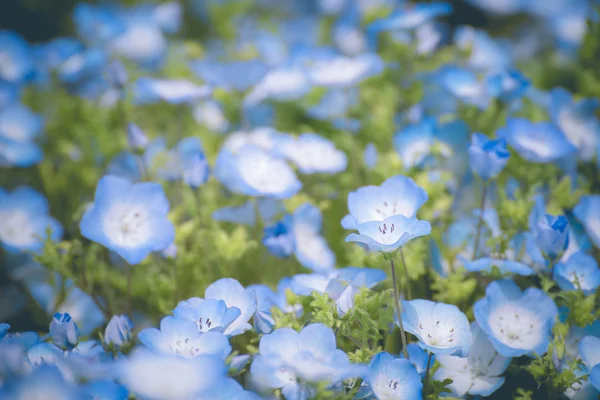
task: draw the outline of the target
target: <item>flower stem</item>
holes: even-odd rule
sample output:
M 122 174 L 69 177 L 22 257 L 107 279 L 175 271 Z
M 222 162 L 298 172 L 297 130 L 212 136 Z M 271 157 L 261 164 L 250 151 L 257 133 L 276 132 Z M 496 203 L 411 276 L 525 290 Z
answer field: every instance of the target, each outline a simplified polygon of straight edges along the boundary
M 126 312 L 127 314 L 131 319 L 132 315 L 132 266 L 128 264 L 126 266 L 127 291 L 127 295 Z
M 426 398 L 428 393 L 429 387 L 429 377 L 430 373 L 431 361 L 433 353 L 429 352 L 426 369 L 426 372 L 424 384 L 424 389 L 423 398 Z
M 411 301 L 412 297 L 410 283 L 407 266 L 404 255 L 402 249 L 400 249 L 400 253 L 401 259 L 403 265 L 403 269 L 405 278 L 405 291 L 406 299 Z
M 396 312 L 397 317 L 401 336 L 402 344 L 402 351 L 405 358 L 408 359 L 407 346 L 406 335 L 404 330 L 401 316 L 402 312 L 401 304 L 400 304 L 398 291 L 397 286 L 397 279 L 395 269 L 394 260 L 390 257 L 391 268 L 392 274 L 393 288 L 395 304 Z
M 476 232 L 475 240 L 472 257 L 473 261 L 476 257 L 480 241 L 481 230 L 483 223 L 483 217 L 485 206 L 486 199 L 487 195 L 487 183 L 483 182 L 483 191 L 481 200 L 479 217 Z

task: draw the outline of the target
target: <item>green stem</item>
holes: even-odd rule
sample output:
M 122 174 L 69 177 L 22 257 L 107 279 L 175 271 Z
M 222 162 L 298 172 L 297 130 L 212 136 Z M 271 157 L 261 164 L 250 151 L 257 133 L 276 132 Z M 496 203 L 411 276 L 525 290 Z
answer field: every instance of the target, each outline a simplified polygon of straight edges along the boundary
M 407 265 L 405 259 L 402 248 L 401 250 L 400 248 L 400 252 L 401 260 L 403 265 L 403 269 L 405 278 L 405 289 L 406 299 L 411 301 L 412 297 L 410 285 L 410 281 L 408 273 Z
M 128 264 L 126 266 L 127 294 L 126 313 L 131 319 L 132 315 L 132 266 Z
M 426 398 L 428 394 L 429 388 L 429 377 L 430 373 L 431 361 L 433 353 L 429 352 L 427 363 L 425 379 L 424 383 L 424 387 L 423 398 Z
M 397 287 L 397 280 L 395 268 L 394 261 L 392 257 L 390 257 L 391 268 L 392 274 L 393 288 L 395 304 L 396 313 L 398 321 L 401 336 L 402 344 L 402 351 L 405 358 L 408 359 L 407 345 L 406 336 L 403 326 L 402 317 L 401 319 L 402 310 Z
M 483 223 L 483 217 L 485 206 L 486 199 L 487 195 L 487 183 L 483 182 L 483 190 L 480 207 L 480 212 L 477 226 L 475 239 L 472 258 L 473 260 L 476 258 L 480 241 L 481 231 Z

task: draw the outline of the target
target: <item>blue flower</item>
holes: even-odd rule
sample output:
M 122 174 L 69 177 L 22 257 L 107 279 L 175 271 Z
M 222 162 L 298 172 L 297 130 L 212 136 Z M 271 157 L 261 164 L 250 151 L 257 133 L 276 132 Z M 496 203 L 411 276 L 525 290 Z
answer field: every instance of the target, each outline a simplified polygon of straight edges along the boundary
M 225 62 L 218 62 L 207 60 L 195 60 L 190 63 L 191 70 L 203 80 L 207 84 L 225 90 L 233 90 L 241 92 L 245 91 L 249 89 L 260 82 L 263 77 L 267 74 L 268 70 L 267 66 L 261 60 L 245 60 Z
M 0 323 L 0 341 L 4 338 L 10 328 L 10 325 L 5 323 Z
M 469 162 L 472 170 L 484 180 L 492 179 L 498 176 L 505 166 L 510 156 L 510 152 L 506 148 L 506 141 L 503 139 L 491 140 L 485 135 L 478 133 L 473 133 L 471 144 L 469 147 Z
M 53 319 L 50 324 L 49 331 L 54 344 L 63 349 L 71 349 L 77 345 L 80 332 L 75 322 L 67 312 L 63 314 L 58 312 L 54 314 Z
M 441 88 L 451 95 L 455 97 L 463 103 L 476 106 L 482 109 L 487 107 L 489 100 L 489 95 L 486 93 L 484 84 L 480 82 L 476 74 L 472 71 L 468 69 L 452 65 L 448 65 L 441 68 L 433 75 L 433 81 L 442 87 Z
M 85 393 L 86 398 L 90 399 L 99 400 L 127 400 L 129 395 L 126 389 L 114 382 L 110 381 L 96 381 L 89 383 L 82 388 Z
M 322 173 L 335 174 L 345 170 L 347 165 L 347 157 L 345 153 L 337 149 L 333 143 L 319 135 L 311 133 L 304 133 L 296 138 L 292 137 L 287 137 L 279 140 L 275 147 L 274 151 L 284 156 L 296 165 L 301 173 L 306 174 Z
M 287 101 L 296 100 L 300 98 L 309 91 L 310 85 L 304 70 L 296 66 L 284 66 L 275 68 L 268 72 L 263 78 L 247 95 L 244 100 L 244 107 L 254 106 L 265 100 L 270 99 L 281 101 Z
M 4 30 L 0 30 L 0 47 L 2 50 L 2 62 L 0 65 L 0 80 L 15 84 L 23 84 L 31 75 L 34 68 L 34 61 L 28 44 L 21 35 L 15 32 Z
M 582 359 L 589 371 L 589 380 L 596 390 L 600 391 L 600 338 L 593 336 L 586 336 L 581 341 L 579 345 L 579 352 Z
M 34 141 L 40 134 L 43 127 L 43 118 L 32 112 L 27 108 L 19 104 L 12 104 L 0 110 L 0 167 L 5 166 L 10 166 L 27 167 L 38 163 L 43 159 L 43 154 L 40 148 Z
M 293 230 L 295 245 L 294 252 L 298 261 L 305 267 L 317 272 L 325 272 L 330 271 L 335 267 L 336 259 L 335 254 L 330 248 L 325 238 L 321 235 L 322 221 L 322 215 L 320 210 L 311 204 L 305 203 L 295 210 L 292 217 Z
M 272 254 L 277 257 L 284 258 L 288 257 L 293 253 L 295 244 L 292 228 L 292 218 L 290 215 L 286 215 L 282 220 L 277 222 L 273 225 L 265 227 L 264 234 L 262 242 L 269 251 Z
M 190 156 L 185 160 L 183 166 L 183 181 L 189 186 L 195 189 L 203 185 L 209 180 L 210 168 L 207 160 L 202 152 L 199 152 Z
M 250 200 L 239 206 L 235 206 L 223 207 L 217 210 L 212 214 L 212 218 L 217 221 L 221 221 L 239 224 L 254 226 L 258 217 L 265 223 L 273 222 L 274 218 L 285 211 L 285 208 L 283 204 L 280 200 L 268 198 L 259 198 L 254 200 Z M 258 202 L 258 210 L 256 210 L 256 202 Z
M 472 341 L 468 319 L 456 306 L 442 303 L 436 303 L 432 301 L 418 299 L 410 301 L 402 301 L 403 310 L 402 321 L 406 331 L 416 336 L 419 340 L 419 345 L 424 349 L 437 355 L 442 354 L 466 357 L 469 353 Z
M 511 69 L 505 69 L 488 75 L 486 79 L 486 86 L 488 93 L 492 96 L 508 102 L 516 100 L 523 96 L 530 85 L 530 81 L 517 70 Z
M 515 274 L 525 276 L 535 275 L 535 271 L 524 263 L 523 262 L 499 258 L 488 257 L 484 257 L 479 259 L 471 261 L 465 261 L 464 266 L 468 271 L 477 272 L 485 271 L 491 274 L 492 269 L 495 265 L 503 274 Z
M 131 332 L 133 328 L 133 324 L 126 315 L 114 315 L 110 320 L 106 327 L 104 334 L 104 340 L 106 344 L 112 344 L 118 347 L 122 346 L 127 343 L 131 341 Z
M 537 246 L 544 256 L 553 261 L 559 258 L 567 248 L 569 243 L 569 227 L 568 220 L 563 216 L 554 216 L 546 214 L 535 221 L 532 231 Z
M 371 390 L 377 399 L 386 400 L 396 399 L 417 400 L 422 399 L 422 393 L 423 385 L 421 381 L 421 377 L 409 360 L 400 358 L 396 358 L 386 352 L 382 352 L 375 355 L 371 361 L 365 380 Z
M 195 121 L 213 132 L 221 134 L 225 133 L 228 129 L 230 125 L 222 106 L 219 102 L 212 100 L 206 100 L 199 103 L 193 110 L 193 117 Z
M 58 399 L 72 399 L 81 398 L 81 394 L 78 388 L 63 378 L 63 376 L 57 367 L 52 365 L 44 365 L 19 379 L 14 379 L 8 380 L 0 392 L 3 398 L 10 399 L 21 400 L 37 398 L 48 398 L 49 394 Z
M 427 368 L 427 364 L 429 360 L 429 353 L 421 348 L 418 344 L 413 343 L 409 343 L 407 346 L 408 360 L 412 363 L 416 370 L 423 379 L 426 374 Z M 433 367 L 436 357 L 432 355 L 430 363 L 430 367 Z M 399 356 L 403 358 L 402 352 Z
M 506 357 L 516 357 L 524 355 L 534 356 L 532 354 L 543 355 L 547 350 L 552 329 L 559 314 L 555 302 L 541 290 L 536 288 L 529 288 L 523 292 L 513 281 L 507 280 L 491 282 L 486 289 L 486 296 L 475 303 L 474 308 L 475 317 L 479 326 L 486 334 L 499 354 Z
M 419 209 L 427 200 L 428 196 L 424 189 L 420 187 L 410 178 L 400 175 L 388 179 L 379 186 L 366 186 L 348 194 L 348 205 L 349 213 L 342 221 L 342 226 L 347 229 L 356 229 L 359 224 L 372 221 L 382 221 L 386 218 L 396 215 L 402 215 L 408 218 L 414 217 Z
M 461 26 L 456 29 L 454 35 L 454 41 L 459 49 L 463 50 L 467 50 L 471 53 L 467 64 L 472 68 L 478 71 L 509 67 L 512 63 L 512 49 L 504 42 L 493 38 L 484 30 L 478 29 L 468 26 Z
M 495 392 L 504 382 L 506 378 L 499 376 L 506 371 L 512 359 L 498 354 L 488 339 L 486 335 L 474 321 L 470 326 L 473 339 L 469 356 L 465 358 L 446 355 L 437 355 L 436 360 L 442 365 L 434 374 L 434 380 L 442 381 L 449 378 L 453 380 L 449 387 L 455 397 L 464 398 L 467 394 L 475 396 L 488 396 Z
M 208 330 L 204 331 L 205 325 L 210 325 L 212 320 L 208 319 L 201 322 L 197 321 L 195 323 L 189 320 L 167 316 L 162 319 L 160 325 L 160 329 L 148 328 L 141 331 L 138 336 L 139 340 L 150 349 L 159 353 L 166 354 L 175 354 L 187 358 L 193 358 L 203 354 L 209 354 L 218 356 L 224 360 L 230 353 L 231 347 L 227 337 L 216 330 L 210 331 Z M 215 320 L 215 325 L 219 322 Z
M 291 197 L 301 189 L 302 185 L 289 165 L 281 157 L 270 154 L 255 146 L 244 146 L 236 155 L 226 149 L 221 150 L 216 161 L 214 174 L 217 179 L 233 192 L 251 196 L 262 196 L 283 199 Z
M 161 185 L 157 183 L 148 182 L 133 184 L 126 180 L 115 176 L 107 175 L 100 179 L 97 186 L 93 205 L 83 216 L 80 225 L 82 235 L 88 239 L 98 243 L 117 253 L 131 264 L 140 264 L 151 252 L 163 250 L 174 241 L 174 225 L 166 218 L 169 211 L 169 204 Z
M 183 6 L 177 1 L 168 2 L 156 5 L 152 11 L 152 17 L 155 23 L 166 33 L 173 34 L 178 32 L 182 24 Z
M 437 124 L 434 118 L 426 118 L 421 121 L 406 126 L 401 130 L 395 133 L 393 140 L 394 147 L 400 158 L 405 169 L 409 169 L 413 167 L 421 167 L 432 151 L 435 140 L 435 136 Z
M 570 291 L 581 290 L 588 295 L 594 293 L 600 284 L 600 270 L 596 261 L 593 257 L 582 252 L 578 252 L 570 256 L 567 261 L 558 263 L 554 270 L 554 279 L 562 290 Z
M 581 197 L 579 202 L 575 207 L 573 211 L 576 217 L 584 226 L 586 232 L 590 239 L 597 248 L 600 248 L 600 195 L 588 195 Z
M 252 328 L 248 322 L 255 312 L 257 307 L 256 295 L 253 290 L 244 288 L 237 280 L 230 278 L 223 278 L 216 281 L 207 287 L 205 294 L 205 299 L 213 299 L 222 300 L 226 303 L 227 307 L 236 307 L 240 310 L 240 314 L 226 330 L 224 333 L 231 336 L 240 334 Z
M 0 188 L 0 218 L 3 222 L 0 226 L 0 244 L 6 251 L 13 253 L 24 251 L 40 252 L 48 230 L 51 230 L 50 239 L 55 242 L 62 237 L 63 229 L 58 221 L 48 215 L 48 203 L 45 197 L 29 187 L 19 187 L 9 194 Z
M 134 84 L 133 89 L 135 105 L 148 104 L 163 101 L 173 104 L 189 103 L 208 96 L 212 92 L 209 88 L 205 86 L 200 87 L 187 80 L 170 80 L 146 78 L 139 78 Z
M 535 123 L 523 118 L 509 118 L 505 127 L 498 129 L 497 134 L 497 138 L 504 138 L 510 146 L 514 148 L 521 157 L 528 161 L 536 163 L 548 163 L 575 153 L 576 149 L 565 137 L 563 133 L 554 125 L 548 122 L 541 122 Z
M 130 152 L 121 152 L 114 157 L 109 164 L 106 171 L 107 175 L 112 175 L 127 179 L 132 182 L 140 181 L 142 177 L 142 171 L 140 167 L 141 158 Z
M 124 65 L 118 60 L 112 60 L 107 66 L 106 70 L 108 78 L 112 86 L 117 87 L 115 88 L 123 89 L 127 83 L 128 79 L 128 74 L 126 69 Z
M 371 251 L 376 251 L 388 253 L 392 253 L 401 248 L 409 241 L 415 238 L 430 234 L 431 230 L 431 224 L 427 221 L 421 221 L 414 217 L 408 218 L 403 215 L 398 214 L 387 218 L 382 221 L 377 221 L 365 222 L 358 225 L 358 234 L 352 233 L 346 239 L 347 242 L 357 242 L 365 244 Z
M 241 312 L 239 308 L 234 306 L 228 307 L 226 303 L 222 300 L 194 298 L 179 302 L 172 314 L 177 318 L 195 323 L 198 331 L 205 332 L 225 332 L 236 319 L 240 316 Z
M 129 147 L 134 151 L 144 151 L 147 147 L 149 142 L 148 138 L 142 130 L 135 124 L 129 123 L 127 127 L 127 138 Z
M 348 57 L 335 55 L 318 59 L 309 66 L 307 72 L 307 76 L 311 84 L 318 86 L 323 86 L 333 88 L 348 87 L 353 86 L 368 78 L 382 73 L 385 67 L 384 62 L 377 53 L 364 53 L 354 57 Z

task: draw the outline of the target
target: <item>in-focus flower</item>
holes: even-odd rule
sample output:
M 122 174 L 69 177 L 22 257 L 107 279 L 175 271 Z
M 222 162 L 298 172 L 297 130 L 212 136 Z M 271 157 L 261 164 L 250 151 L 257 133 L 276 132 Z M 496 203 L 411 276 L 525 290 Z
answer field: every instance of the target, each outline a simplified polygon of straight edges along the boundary
M 570 256 L 566 261 L 557 263 L 554 269 L 554 279 L 562 290 L 570 291 L 581 290 L 588 295 L 594 293 L 600 284 L 600 270 L 596 261 L 593 257 L 582 252 L 578 252 Z
M 568 247 L 569 241 L 569 224 L 567 218 L 564 216 L 554 216 L 546 214 L 542 217 L 537 219 L 532 229 L 536 244 L 543 255 L 553 261 L 558 259 Z
M 433 376 L 434 380 L 442 381 L 449 378 L 453 380 L 449 387 L 453 395 L 460 398 L 470 395 L 489 396 L 499 388 L 504 382 L 506 378 L 499 376 L 505 372 L 512 359 L 498 354 L 488 339 L 486 334 L 479 327 L 476 322 L 471 323 L 472 343 L 469 355 L 465 358 L 447 355 L 437 355 L 436 360 L 442 365 Z
M 127 129 L 127 138 L 129 147 L 134 151 L 138 152 L 144 151 L 147 147 L 149 142 L 148 138 L 145 134 L 137 125 L 133 123 L 129 123 Z
M 277 257 L 284 258 L 288 257 L 294 252 L 295 244 L 292 225 L 293 221 L 292 217 L 290 215 L 286 215 L 282 220 L 277 222 L 273 225 L 265 227 L 264 234 L 262 242 L 270 253 Z
M 255 312 L 257 307 L 257 303 L 256 296 L 253 290 L 244 288 L 237 280 L 230 278 L 222 278 L 209 285 L 205 291 L 205 299 L 213 299 L 222 300 L 226 303 L 227 307 L 236 307 L 240 310 L 240 314 L 224 332 L 227 335 L 232 336 L 240 334 L 252 328 L 248 322 Z
M 552 329 L 558 315 L 558 310 L 555 302 L 541 290 L 536 288 L 529 288 L 522 292 L 514 282 L 509 280 L 491 282 L 486 289 L 486 296 L 475 303 L 474 308 L 475 317 L 479 326 L 486 334 L 499 354 L 506 357 L 516 357 L 524 355 L 534 356 L 532 354 L 543 355 L 547 350 Z
M 189 103 L 206 97 L 211 93 L 211 89 L 205 86 L 198 86 L 187 80 L 170 80 L 146 78 L 140 78 L 133 84 L 134 102 L 137 104 L 148 104 L 163 101 L 173 104 L 178 104 Z
M 579 345 L 579 352 L 582 359 L 589 371 L 589 380 L 596 390 L 600 391 L 600 338 L 593 336 L 586 336 L 581 341 Z
M 80 223 L 81 232 L 83 236 L 95 242 L 99 243 L 118 254 L 131 264 L 140 264 L 151 252 L 163 250 L 174 241 L 174 227 L 167 217 L 169 210 L 169 204 L 161 185 L 157 183 L 147 182 L 133 184 L 125 179 L 114 176 L 108 175 L 101 178 L 97 186 L 93 205 L 86 211 Z
M 408 218 L 403 215 L 398 214 L 387 218 L 382 221 L 374 221 L 361 223 L 357 227 L 359 234 L 353 233 L 346 238 L 346 242 L 356 242 L 365 244 L 371 251 L 377 251 L 387 253 L 391 253 L 401 248 L 409 241 L 418 237 L 427 235 L 431 233 L 431 224 L 427 221 L 420 221 L 416 217 Z
M 421 377 L 409 360 L 394 357 L 387 352 L 382 352 L 375 355 L 371 361 L 365 380 L 376 399 L 385 400 L 399 399 L 400 398 L 408 400 L 418 400 L 422 399 L 422 393 L 423 385 L 421 381 Z
M 222 300 L 210 299 L 203 299 L 194 297 L 180 302 L 173 311 L 173 315 L 177 318 L 195 323 L 198 331 L 203 332 L 225 332 L 236 319 L 240 316 L 241 312 L 239 308 L 234 306 L 228 307 L 226 303 Z
M 214 176 L 230 190 L 236 193 L 253 196 L 263 196 L 283 199 L 290 197 L 299 191 L 302 185 L 289 165 L 280 157 L 266 152 L 256 146 L 244 146 L 236 155 L 226 149 L 222 149 L 216 161 Z
M 53 319 L 50 324 L 49 330 L 53 343 L 60 348 L 68 350 L 76 346 L 78 342 L 80 332 L 75 322 L 67 312 L 63 314 L 58 312 L 54 314 Z
M 6 251 L 13 253 L 24 251 L 38 252 L 42 250 L 44 240 L 47 234 L 47 230 L 50 230 L 50 239 L 56 242 L 62 237 L 63 229 L 58 221 L 48 215 L 48 203 L 45 197 L 29 187 L 20 187 L 9 193 L 0 188 L 0 221 L 0 244 Z
M 104 334 L 104 340 L 106 344 L 112 344 L 118 347 L 122 346 L 127 343 L 131 341 L 131 332 L 133 327 L 132 323 L 126 315 L 113 315 L 106 327 Z
M 510 153 L 506 148 L 506 141 L 502 139 L 491 140 L 485 135 L 478 133 L 474 133 L 469 148 L 469 161 L 471 169 L 474 172 L 484 180 L 489 180 L 495 178 L 504 168 L 510 157 Z
M 420 187 L 410 178 L 400 175 L 388 179 L 379 186 L 366 186 L 348 194 L 348 203 L 349 215 L 345 216 L 342 222 L 342 226 L 347 229 L 356 229 L 359 224 L 372 221 L 382 221 L 386 218 L 396 215 L 402 215 L 408 218 L 414 217 L 419 209 L 427 200 L 428 196 L 424 189 Z
M 299 169 L 301 173 L 305 174 L 322 173 L 335 174 L 346 169 L 347 163 L 347 158 L 345 153 L 337 149 L 333 143 L 319 135 L 311 133 L 305 133 L 295 138 L 290 136 L 279 140 L 274 151 L 281 154 L 294 163 Z
M 141 331 L 138 336 L 139 340 L 150 349 L 159 353 L 166 354 L 175 354 L 187 358 L 192 358 L 204 354 L 212 354 L 224 359 L 230 354 L 231 348 L 227 337 L 216 330 L 212 331 L 208 330 L 204 331 L 205 325 L 210 327 L 211 323 L 210 317 L 199 322 L 201 318 L 194 322 L 189 320 L 176 318 L 171 316 L 167 316 L 162 319 L 160 325 L 160 330 L 155 328 L 148 328 Z M 216 325 L 218 321 L 214 320 Z
M 468 318 L 456 306 L 442 303 L 436 303 L 432 301 L 418 299 L 410 301 L 402 301 L 403 308 L 402 321 L 406 331 L 416 336 L 419 340 L 419 345 L 424 349 L 436 355 L 442 354 L 466 357 L 469 353 L 472 341 Z
M 594 245 L 598 248 L 600 248 L 600 195 L 587 195 L 581 197 L 579 202 L 575 207 L 573 211 L 576 217 L 583 225 L 587 234 Z
M 496 134 L 498 138 L 504 138 L 509 145 L 514 148 L 521 157 L 528 161 L 536 163 L 549 163 L 572 154 L 577 150 L 565 137 L 563 133 L 554 125 L 548 122 L 541 122 L 535 123 L 523 118 L 511 118 L 507 120 L 506 126 L 497 130 Z

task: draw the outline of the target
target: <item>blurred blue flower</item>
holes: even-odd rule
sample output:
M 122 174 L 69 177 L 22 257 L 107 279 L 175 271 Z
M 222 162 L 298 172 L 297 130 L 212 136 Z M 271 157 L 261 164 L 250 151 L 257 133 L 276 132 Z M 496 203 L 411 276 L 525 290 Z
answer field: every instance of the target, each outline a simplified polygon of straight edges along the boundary
M 546 352 L 548 347 L 552 329 L 558 316 L 558 309 L 553 300 L 541 290 L 536 288 L 528 288 L 523 292 L 513 281 L 507 280 L 491 282 L 486 289 L 486 296 L 475 303 L 474 308 L 475 317 L 479 326 L 487 335 L 497 352 L 504 357 L 516 357 L 527 355 L 533 357 L 536 353 L 539 357 Z
M 308 67 L 306 72 L 309 81 L 312 85 L 333 88 L 344 88 L 354 86 L 368 78 L 382 73 L 385 67 L 384 62 L 377 53 L 365 53 L 352 57 L 348 57 L 337 55 L 316 60 Z
M 292 216 L 286 215 L 283 219 L 270 226 L 265 227 L 262 242 L 272 255 L 281 258 L 285 258 L 290 256 L 294 251 L 295 243 L 293 232 L 293 221 Z
M 517 70 L 511 69 L 507 69 L 489 74 L 486 78 L 486 89 L 489 94 L 494 97 L 507 102 L 513 101 L 519 99 L 523 96 L 530 85 L 530 81 Z
M 208 180 L 210 172 L 210 168 L 203 152 L 198 152 L 186 158 L 183 164 L 183 181 L 189 186 L 195 189 L 205 184 Z
M 554 216 L 546 214 L 535 221 L 535 225 L 531 228 L 535 239 L 535 242 L 542 254 L 553 261 L 558 259 L 564 252 L 567 248 L 569 243 L 569 226 L 568 221 L 565 216 Z
M 459 49 L 469 51 L 468 66 L 477 71 L 482 71 L 509 67 L 513 64 L 510 43 L 492 38 L 487 31 L 469 26 L 461 26 L 455 29 L 454 36 L 454 41 Z
M 143 77 L 136 80 L 133 85 L 132 92 L 133 90 L 134 103 L 139 105 L 155 103 L 160 101 L 164 101 L 173 104 L 179 104 L 190 103 L 206 97 L 211 94 L 211 89 L 206 86 L 199 86 L 187 80 L 172 80 L 147 78 Z
M 32 112 L 26 107 L 18 103 L 14 103 L 4 108 L 0 108 L 0 167 L 9 166 L 27 167 L 39 163 L 43 157 L 42 150 L 34 141 L 40 134 L 44 124 L 43 118 Z
M 203 299 L 195 297 L 179 302 L 172 314 L 179 319 L 192 322 L 196 324 L 196 330 L 203 332 L 216 332 L 221 333 L 226 331 L 230 326 L 241 314 L 240 308 L 233 306 L 227 306 L 224 300 L 208 299 Z
M 118 384 L 114 382 L 106 380 L 108 381 L 95 381 L 87 384 L 83 386 L 82 390 L 85 394 L 85 398 L 97 400 L 127 400 L 129 395 L 126 389 Z
M 155 5 L 152 11 L 152 17 L 154 21 L 165 33 L 172 34 L 176 33 L 179 31 L 183 21 L 183 7 L 177 0 Z
M 552 124 L 548 122 L 541 122 L 535 123 L 523 118 L 511 118 L 507 120 L 506 126 L 497 130 L 496 134 L 498 138 L 504 138 L 510 146 L 514 148 L 521 157 L 528 161 L 536 163 L 546 163 L 551 162 L 572 154 L 576 151 L 576 148 L 567 140 L 562 132 Z
M 79 52 L 71 56 L 63 62 L 57 67 L 58 77 L 60 80 L 68 85 L 77 85 L 82 84 L 86 80 L 90 80 L 96 78 L 108 66 L 108 56 L 103 50 L 96 48 L 91 48 L 87 49 L 83 49 Z
M 203 324 L 210 325 L 211 321 L 208 318 L 204 321 L 195 323 L 189 320 L 176 318 L 171 316 L 167 316 L 162 319 L 160 323 L 160 330 L 155 328 L 147 328 L 141 331 L 138 335 L 139 340 L 150 349 L 159 353 L 168 355 L 173 354 L 186 358 L 193 358 L 203 354 L 208 354 L 217 356 L 224 360 L 231 353 L 231 347 L 227 337 L 216 330 L 206 331 L 199 327 Z M 218 321 L 214 320 L 216 325 Z
M 106 171 L 107 175 L 114 175 L 128 180 L 132 182 L 141 181 L 143 172 L 140 167 L 140 157 L 130 152 L 121 152 L 114 157 L 109 164 Z
M 581 358 L 589 371 L 589 380 L 596 390 L 600 391 L 600 338 L 593 336 L 586 336 L 581 341 L 579 345 L 579 351 Z
M 476 106 L 481 109 L 487 108 L 489 103 L 489 94 L 486 92 L 484 83 L 480 82 L 476 74 L 471 70 L 453 65 L 447 65 L 442 67 L 433 74 L 433 82 L 437 83 L 448 94 L 455 97 L 464 104 Z
M 435 136 L 437 124 L 434 118 L 426 118 L 418 122 L 407 125 L 399 131 L 394 134 L 393 142 L 395 150 L 399 155 L 405 169 L 409 169 L 413 167 L 420 167 L 431 153 L 435 140 Z
M 562 261 L 557 264 L 554 269 L 554 279 L 562 290 L 568 291 L 581 290 L 588 295 L 594 293 L 600 284 L 600 270 L 596 261 L 593 257 L 582 252 L 578 252 L 570 256 L 566 261 Z
M 575 207 L 573 211 L 576 217 L 584 226 L 586 232 L 593 244 L 598 248 L 600 248 L 600 195 L 587 195 L 581 197 L 579 202 Z
M 82 395 L 77 387 L 65 379 L 57 367 L 52 365 L 44 365 L 34 370 L 30 373 L 20 378 L 7 381 L 1 392 L 3 398 L 10 399 L 21 400 L 37 398 L 47 398 L 50 393 L 55 399 L 73 399 L 78 398 Z
M 258 198 L 254 200 L 250 200 L 239 206 L 223 207 L 217 210 L 212 214 L 212 218 L 217 221 L 221 221 L 254 226 L 258 217 L 265 223 L 269 223 L 273 222 L 274 218 L 285 211 L 285 207 L 281 201 L 277 199 L 265 198 Z M 256 204 L 258 201 L 258 207 Z M 259 215 L 257 215 L 257 210 Z
M 388 217 L 382 221 L 374 221 L 361 223 L 357 227 L 359 234 L 352 233 L 346 239 L 347 242 L 356 242 L 365 244 L 371 251 L 377 251 L 387 253 L 392 253 L 401 248 L 409 241 L 415 238 L 430 234 L 431 230 L 431 224 L 427 221 L 421 221 L 414 217 L 409 218 L 399 214 Z
M 145 134 L 137 125 L 133 123 L 129 123 L 127 127 L 127 136 L 128 144 L 131 150 L 136 151 L 143 151 L 147 148 L 149 141 L 148 137 Z
M 258 84 L 268 72 L 267 66 L 259 60 L 229 61 L 231 62 L 219 62 L 207 60 L 197 60 L 190 63 L 191 70 L 210 86 L 226 90 L 233 90 L 243 92 Z
M 21 35 L 12 31 L 0 30 L 0 49 L 2 49 L 0 56 L 2 63 L 0 63 L 0 80 L 8 82 L 12 84 L 23 84 L 26 80 L 30 78 L 34 67 L 33 61 L 29 45 Z
M 151 182 L 133 184 L 125 179 L 110 175 L 106 175 L 100 179 L 97 186 L 93 205 L 85 212 L 80 223 L 80 229 L 83 236 L 104 246 L 118 254 L 131 264 L 140 264 L 151 252 L 163 250 L 174 241 L 174 225 L 166 218 L 169 211 L 169 203 L 160 184 Z
M 221 134 L 226 132 L 230 125 L 223 109 L 222 104 L 216 101 L 207 99 L 207 100 L 200 102 L 193 110 L 193 115 L 194 119 L 197 123 L 206 127 L 209 131 Z
M 0 219 L 2 223 L 0 227 L 0 245 L 9 253 L 24 251 L 40 252 L 43 248 L 45 239 L 47 235 L 47 230 L 50 230 L 50 239 L 55 242 L 59 241 L 63 234 L 63 228 L 57 220 L 48 215 L 49 209 L 48 202 L 43 195 L 28 187 L 22 186 L 9 193 L 0 188 Z
M 63 349 L 69 350 L 76 346 L 78 342 L 80 332 L 75 322 L 67 312 L 63 314 L 56 312 L 50 324 L 49 330 L 53 343 L 57 346 Z
M 371 361 L 368 371 L 365 377 L 365 381 L 368 385 L 368 390 L 372 392 L 377 399 L 391 399 L 400 398 L 408 400 L 418 400 L 422 399 L 422 393 L 423 385 L 421 381 L 421 377 L 409 360 L 400 358 L 396 358 L 386 352 L 382 352 L 375 355 Z
M 264 76 L 262 80 L 253 87 L 244 99 L 244 107 L 254 106 L 265 100 L 270 99 L 280 101 L 289 101 L 299 99 L 310 90 L 310 84 L 304 70 L 296 66 L 282 66 L 271 70 Z
M 112 344 L 118 347 L 120 347 L 130 342 L 131 340 L 131 333 L 133 328 L 133 324 L 126 315 L 115 315 L 111 317 L 111 318 L 105 329 L 104 334 L 104 342 L 107 344 Z
M 322 173 L 335 174 L 345 170 L 347 166 L 347 157 L 345 153 L 337 149 L 331 141 L 317 134 L 311 133 L 304 133 L 296 137 L 285 137 L 278 141 L 274 149 L 275 152 L 284 156 L 296 165 L 301 173 L 306 174 Z
M 330 248 L 325 238 L 321 235 L 322 223 L 322 215 L 320 210 L 307 202 L 294 210 L 292 223 L 295 247 L 294 252 L 298 261 L 305 267 L 317 272 L 327 272 L 334 268 L 336 260 L 335 254 Z
M 435 358 L 441 365 L 432 378 L 440 382 L 451 378 L 453 382 L 448 386 L 455 397 L 464 398 L 467 394 L 477 396 L 489 396 L 504 384 L 505 378 L 500 376 L 506 371 L 512 359 L 498 354 L 488 339 L 486 333 L 481 330 L 475 321 L 470 326 L 472 337 L 472 343 L 469 355 L 465 358 L 447 355 L 439 355 Z
M 343 54 L 351 56 L 363 53 L 367 48 L 367 37 L 361 26 L 361 16 L 356 2 L 348 2 L 344 1 L 346 4 L 343 12 L 336 21 L 332 28 L 331 34 L 332 39 L 336 46 Z
M 484 180 L 489 180 L 495 178 L 504 168 L 507 163 L 511 153 L 506 148 L 506 141 L 502 139 L 491 140 L 485 135 L 478 133 L 474 133 L 469 148 L 469 161 L 472 171 L 474 172 Z
M 466 357 L 469 353 L 472 341 L 471 333 L 467 317 L 456 306 L 442 303 L 436 303 L 432 301 L 419 299 L 410 301 L 402 301 L 403 310 L 402 319 L 405 330 L 418 338 L 420 347 L 439 356 L 440 354 L 453 355 L 460 357 Z
M 107 66 L 106 71 L 109 81 L 115 88 L 123 89 L 127 83 L 128 79 L 128 74 L 126 69 L 124 65 L 120 61 L 115 59 L 110 62 Z

